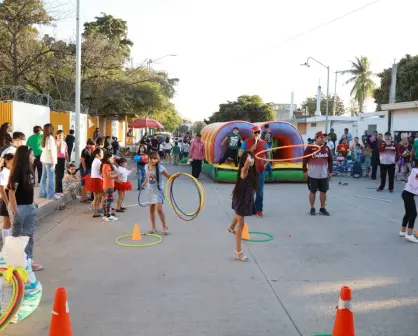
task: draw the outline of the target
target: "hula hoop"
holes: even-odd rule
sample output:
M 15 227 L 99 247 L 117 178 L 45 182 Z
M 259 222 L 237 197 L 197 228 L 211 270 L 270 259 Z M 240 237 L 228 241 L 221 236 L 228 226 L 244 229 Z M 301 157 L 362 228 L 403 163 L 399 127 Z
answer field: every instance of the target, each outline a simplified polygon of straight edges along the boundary
M 6 309 L 4 314 L 0 316 L 0 332 L 2 332 L 16 315 L 17 314 L 24 296 L 24 284 L 17 271 L 13 271 L 13 276 L 11 285 L 12 287 L 12 298 L 7 308 Z M 0 276 L 6 271 L 6 268 L 0 268 Z
M 154 234 L 140 234 L 143 236 L 149 236 L 159 239 L 156 241 L 151 243 L 141 244 L 135 244 L 121 243 L 120 240 L 127 237 L 132 237 L 132 234 L 127 234 L 129 235 L 123 235 L 116 238 L 116 243 L 121 246 L 128 247 L 146 247 L 156 245 L 162 242 L 163 238 L 161 236 Z
M 262 235 L 268 238 L 262 239 L 245 239 L 243 238 L 241 239 L 249 242 L 267 242 L 273 240 L 273 235 L 269 234 L 270 233 L 260 232 L 249 232 L 250 236 L 251 234 L 258 235 Z
M 317 154 L 321 151 L 322 147 L 318 145 L 312 144 L 298 144 L 294 145 L 289 145 L 276 147 L 267 149 L 268 150 L 263 150 L 255 154 L 255 158 L 261 160 L 271 162 L 282 162 L 286 161 L 303 159 Z M 260 155 L 264 154 L 264 153 L 273 151 L 274 150 L 278 150 L 288 148 L 293 148 L 296 147 L 314 147 L 318 149 L 314 152 L 307 155 L 305 155 L 293 158 L 281 159 L 268 159 L 260 157 Z
M 194 219 L 198 216 L 200 212 L 203 208 L 205 203 L 205 192 L 203 187 L 201 183 L 195 178 L 191 175 L 186 173 L 175 173 L 167 180 L 165 193 L 168 200 L 172 208 L 176 214 L 179 218 L 185 221 L 190 221 Z M 173 187 L 175 180 L 181 176 L 185 176 L 189 178 L 193 181 L 198 194 L 199 201 L 199 205 L 197 210 L 191 213 L 187 213 L 181 210 L 176 201 L 174 196 Z
M 141 207 L 145 207 L 149 206 L 149 202 L 147 202 L 141 203 L 140 198 L 141 195 L 143 190 L 146 190 L 142 188 L 141 188 L 138 194 L 138 203 Z

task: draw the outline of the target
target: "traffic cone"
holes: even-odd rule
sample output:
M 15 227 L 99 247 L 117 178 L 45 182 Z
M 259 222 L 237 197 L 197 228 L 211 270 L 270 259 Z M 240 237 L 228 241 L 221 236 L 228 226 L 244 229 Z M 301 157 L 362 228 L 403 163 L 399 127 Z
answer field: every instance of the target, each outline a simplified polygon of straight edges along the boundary
M 249 240 L 250 238 L 248 227 L 247 223 L 246 225 L 245 223 L 243 228 L 242 235 L 242 239 L 244 239 Z
M 341 288 L 340 297 L 338 304 L 335 323 L 333 331 L 332 336 L 355 336 L 354 323 L 354 316 L 352 310 L 352 306 L 351 302 L 352 296 L 350 287 L 345 286 Z
M 49 336 L 72 336 L 72 331 L 70 319 L 69 309 L 66 292 L 65 288 L 57 288 L 56 290 L 52 313 L 50 329 Z
M 139 224 L 135 224 L 134 229 L 132 236 L 132 240 L 134 241 L 138 241 L 142 239 L 140 231 Z

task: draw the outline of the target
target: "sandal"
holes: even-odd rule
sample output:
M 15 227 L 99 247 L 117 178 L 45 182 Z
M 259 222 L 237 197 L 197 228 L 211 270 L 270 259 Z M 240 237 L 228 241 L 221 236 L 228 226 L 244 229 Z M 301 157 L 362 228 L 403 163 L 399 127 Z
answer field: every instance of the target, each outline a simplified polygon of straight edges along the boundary
M 234 254 L 234 256 L 237 260 L 242 261 L 246 261 L 249 259 L 246 256 L 245 257 L 243 251 L 237 252 L 235 249 Z
M 236 234 L 236 230 L 235 229 L 231 229 L 229 226 L 227 229 L 227 231 L 230 233 Z
M 155 229 L 151 229 L 147 232 L 150 234 L 154 234 L 158 231 Z
M 35 272 L 44 270 L 44 267 L 42 265 L 34 263 L 32 263 L 31 266 L 32 266 L 32 270 Z

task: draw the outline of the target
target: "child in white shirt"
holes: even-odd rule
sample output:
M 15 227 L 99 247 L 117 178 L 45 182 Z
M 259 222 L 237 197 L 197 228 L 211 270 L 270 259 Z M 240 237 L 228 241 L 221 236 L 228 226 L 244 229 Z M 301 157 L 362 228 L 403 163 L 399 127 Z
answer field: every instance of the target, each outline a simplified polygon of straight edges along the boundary
M 122 206 L 125 197 L 126 191 L 132 190 L 132 185 L 128 178 L 131 173 L 135 171 L 135 169 L 131 170 L 127 169 L 128 162 L 125 158 L 121 158 L 117 160 L 119 178 L 115 182 L 115 190 L 118 190 L 118 198 L 116 204 L 116 212 L 124 212 L 128 209 Z
M 413 235 L 413 231 L 414 225 L 417 215 L 417 211 L 416 204 L 414 198 L 418 193 L 418 168 L 413 168 L 406 183 L 403 191 L 402 196 L 404 202 L 405 212 L 402 222 L 401 230 L 399 234 L 400 237 L 405 237 L 406 241 L 414 243 L 418 243 L 418 239 Z M 417 166 L 418 160 L 415 163 Z

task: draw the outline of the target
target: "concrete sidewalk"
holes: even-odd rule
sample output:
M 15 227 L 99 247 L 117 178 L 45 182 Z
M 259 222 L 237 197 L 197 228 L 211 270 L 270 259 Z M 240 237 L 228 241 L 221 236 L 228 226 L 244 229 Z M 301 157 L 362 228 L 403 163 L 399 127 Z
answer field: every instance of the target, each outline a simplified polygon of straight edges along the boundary
M 44 286 L 44 296 L 40 306 L 33 316 L 18 324 L 10 326 L 5 333 L 10 336 L 29 335 L 47 335 L 55 288 L 63 285 L 67 289 L 74 335 L 93 336 L 135 335 L 174 336 L 194 336 L 199 335 L 234 336 L 274 335 L 293 336 L 331 333 L 340 287 L 347 284 L 352 287 L 357 336 L 418 336 L 415 322 L 418 309 L 416 290 L 417 268 L 412 267 L 417 246 L 397 237 L 403 206 L 400 197 L 401 188 L 398 183 L 394 194 L 375 192 L 375 181 L 347 179 L 332 180 L 328 203 L 332 217 L 308 216 L 307 187 L 299 184 L 270 184 L 265 187 L 265 217 L 261 219 L 252 217 L 247 219 L 251 231 L 263 231 L 273 234 L 275 240 L 265 243 L 244 243 L 244 251 L 251 261 L 244 263 L 233 260 L 234 236 L 225 230 L 232 217 L 231 204 L 232 185 L 216 184 L 202 176 L 207 198 L 204 211 L 193 222 L 182 222 L 166 204 L 165 207 L 170 234 L 161 244 L 144 248 L 128 248 L 115 245 L 115 237 L 131 233 L 135 223 L 139 223 L 143 232 L 150 228 L 148 209 L 136 206 L 121 214 L 118 222 L 108 223 L 91 217 L 86 205 L 78 203 L 68 210 L 57 212 L 40 222 L 35 249 L 36 258 L 45 266 L 45 271 L 36 274 Z M 194 187 L 188 181 L 180 179 L 176 184 L 176 200 L 185 211 L 191 211 L 196 204 Z M 137 204 L 137 192 L 130 192 L 127 197 L 126 204 Z M 383 199 L 391 202 L 359 198 L 354 195 Z M 341 186 L 338 181 L 348 181 L 348 186 Z M 167 165 L 170 172 L 177 168 Z

